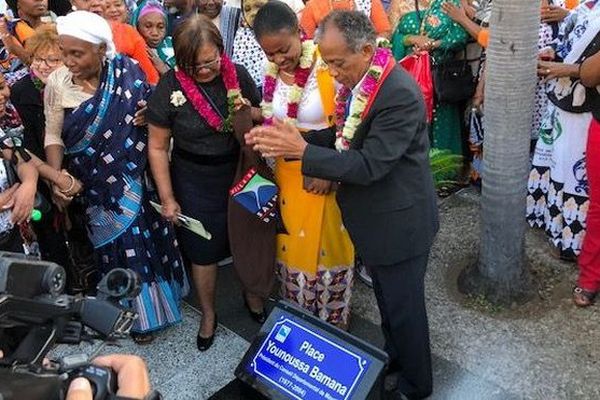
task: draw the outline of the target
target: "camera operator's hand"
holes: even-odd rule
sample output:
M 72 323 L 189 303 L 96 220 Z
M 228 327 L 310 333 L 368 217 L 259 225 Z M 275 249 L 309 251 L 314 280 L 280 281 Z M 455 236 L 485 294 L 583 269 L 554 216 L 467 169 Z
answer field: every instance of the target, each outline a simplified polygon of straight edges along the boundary
M 150 382 L 147 368 L 145 362 L 138 356 L 119 354 L 112 354 L 114 355 L 102 356 L 94 359 L 93 364 L 104 367 L 111 368 L 117 376 L 117 396 L 134 399 L 143 399 L 150 394 Z M 66 400 L 93 400 L 93 395 L 91 386 L 88 380 L 84 378 L 77 378 L 71 382 L 66 398 Z
M 92 388 L 90 383 L 87 379 L 83 378 L 75 378 L 71 383 L 68 390 L 67 395 L 65 400 L 93 400 L 93 395 Z
M 118 385 L 117 395 L 135 399 L 142 399 L 149 394 L 151 389 L 148 371 L 145 363 L 140 357 L 131 355 L 119 354 L 103 356 L 93 359 L 93 364 L 104 367 L 111 368 L 117 375 L 117 387 Z

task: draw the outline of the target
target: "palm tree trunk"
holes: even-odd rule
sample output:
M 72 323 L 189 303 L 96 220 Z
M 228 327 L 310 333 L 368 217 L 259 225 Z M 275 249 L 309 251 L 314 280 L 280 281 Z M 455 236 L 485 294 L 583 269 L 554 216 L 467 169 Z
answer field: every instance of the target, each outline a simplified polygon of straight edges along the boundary
M 526 189 L 529 167 L 530 131 L 531 127 L 536 79 L 538 33 L 540 21 L 540 0 L 494 0 L 491 21 L 490 43 L 487 53 L 485 104 L 485 116 L 484 165 L 481 204 L 481 243 L 477 268 L 473 269 L 479 291 L 484 293 L 489 300 L 495 303 L 509 304 L 527 294 L 529 285 L 525 259 L 525 209 Z

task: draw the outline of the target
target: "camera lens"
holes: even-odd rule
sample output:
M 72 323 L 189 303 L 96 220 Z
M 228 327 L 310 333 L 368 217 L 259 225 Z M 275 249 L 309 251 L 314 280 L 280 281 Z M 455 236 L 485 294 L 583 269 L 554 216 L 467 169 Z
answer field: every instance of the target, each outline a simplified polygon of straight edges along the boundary
M 105 284 L 101 283 L 99 289 L 112 298 L 134 298 L 141 292 L 141 280 L 138 274 L 134 271 L 118 268 L 109 272 L 104 278 Z
M 42 289 L 46 292 L 53 296 L 60 295 L 63 291 L 66 285 L 66 276 L 64 268 L 55 264 L 50 264 L 47 268 L 42 279 L 41 284 Z

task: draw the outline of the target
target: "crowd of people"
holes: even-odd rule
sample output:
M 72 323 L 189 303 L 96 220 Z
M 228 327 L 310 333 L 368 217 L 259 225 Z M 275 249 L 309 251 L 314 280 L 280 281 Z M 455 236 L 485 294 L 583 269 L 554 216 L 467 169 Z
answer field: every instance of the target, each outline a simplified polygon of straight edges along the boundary
M 242 287 L 241 300 L 256 323 L 265 322 L 265 304 L 277 280 L 281 296 L 343 330 L 349 327 L 356 260 L 360 258 L 369 268 L 386 331 L 411 328 L 412 353 L 390 335 L 386 348 L 400 365 L 410 358 L 424 367 L 408 379 L 419 389 L 402 388 L 418 397 L 430 392 L 429 344 L 422 286 L 428 251 L 438 226 L 431 180 L 426 164 L 429 147 L 464 157 L 465 168 L 454 179 L 479 185 L 482 180 L 485 107 L 486 51 L 493 0 L 225 0 L 41 0 L 10 0 L 0 23 L 0 146 L 4 160 L 0 165 L 0 249 L 36 255 L 66 267 L 71 292 L 92 291 L 96 277 L 118 266 L 136 270 L 143 282 L 141 294 L 129 303 L 140 314 L 131 336 L 140 344 L 152 342 L 155 332 L 182 321 L 180 301 L 194 287 L 203 312 L 196 344 L 201 352 L 212 346 L 217 324 L 215 297 L 219 263 L 231 256 Z M 600 289 L 600 172 L 594 149 L 600 139 L 600 0 L 541 0 L 538 81 L 530 132 L 532 163 L 527 192 L 526 219 L 532 227 L 544 228 L 555 256 L 580 262 L 580 276 L 572 298 L 578 306 L 589 306 Z M 411 56 L 431 58 L 432 103 L 411 97 L 416 85 L 391 70 Z M 466 85 L 445 80 L 442 70 L 458 63 L 467 74 Z M 210 240 L 184 226 L 191 218 L 200 221 L 211 235 Z M 278 189 L 276 200 L 262 198 L 256 182 Z M 393 292 L 407 285 L 406 292 L 417 291 L 414 298 L 393 297 Z M 253 192 L 256 211 L 236 193 Z M 393 314 L 402 307 L 418 311 L 418 318 Z M 374 101 L 380 88 L 389 104 Z M 42 212 L 42 218 L 31 222 L 33 208 Z M 402 265 L 403 277 L 388 265 Z

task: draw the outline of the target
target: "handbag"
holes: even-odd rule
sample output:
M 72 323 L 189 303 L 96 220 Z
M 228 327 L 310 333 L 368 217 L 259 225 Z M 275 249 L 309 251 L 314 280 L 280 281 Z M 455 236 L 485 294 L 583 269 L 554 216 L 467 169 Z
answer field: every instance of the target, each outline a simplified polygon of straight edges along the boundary
M 466 49 L 462 50 L 463 55 L 462 59 L 452 59 L 442 62 L 438 61 L 432 57 L 432 75 L 435 97 L 439 103 L 456 103 L 470 99 L 475 92 L 477 83 L 466 55 Z M 424 25 L 425 19 L 421 19 L 420 8 L 417 0 L 415 0 L 415 9 L 420 20 L 421 32 L 424 35 Z
M 453 59 L 440 63 L 433 61 L 433 80 L 435 95 L 438 102 L 449 104 L 465 101 L 471 98 L 475 92 L 477 83 L 472 71 L 472 68 L 466 57 L 466 51 L 464 51 L 465 55 L 462 59 Z
M 427 121 L 431 122 L 433 114 L 434 102 L 434 90 L 431 69 L 431 58 L 428 52 L 423 52 L 421 53 L 408 55 L 398 62 L 416 81 L 420 88 L 424 98 L 427 114 Z

